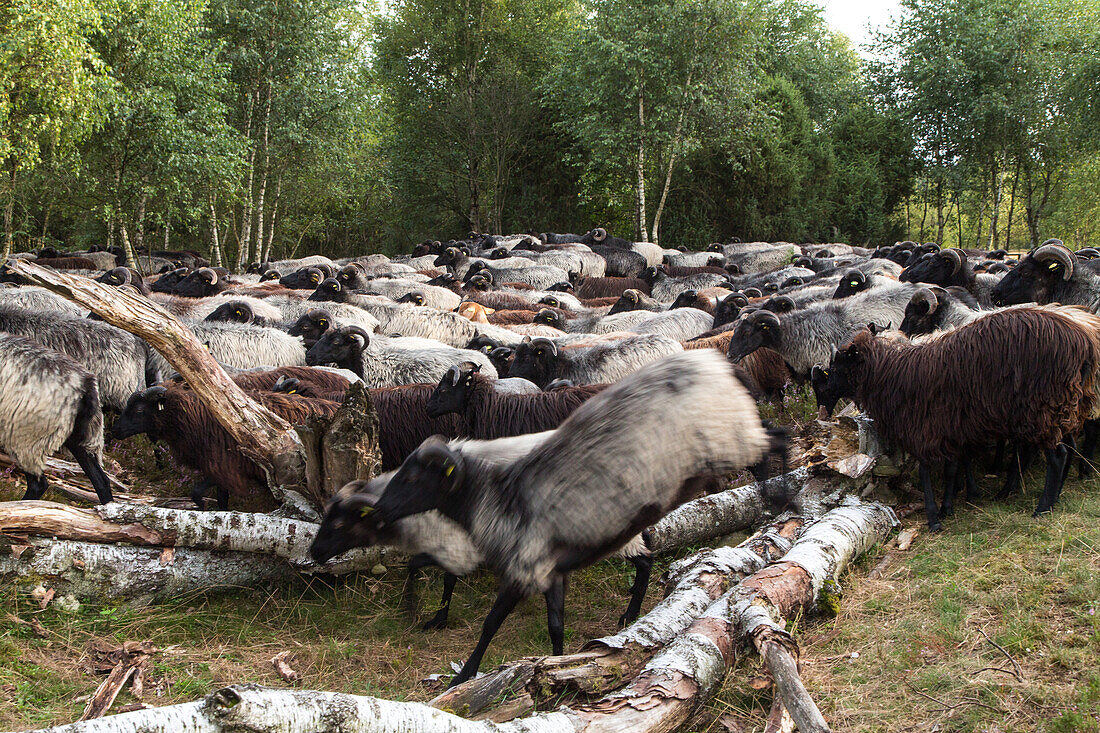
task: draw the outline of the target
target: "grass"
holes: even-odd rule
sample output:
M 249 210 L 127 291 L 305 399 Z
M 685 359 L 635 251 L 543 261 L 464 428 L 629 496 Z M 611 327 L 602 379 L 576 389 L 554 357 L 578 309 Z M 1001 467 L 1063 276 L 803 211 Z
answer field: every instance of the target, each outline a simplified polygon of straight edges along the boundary
M 1070 481 L 1054 514 L 1037 520 L 1030 517 L 1042 477 L 1034 471 L 1027 496 L 1006 504 L 987 502 L 975 507 L 963 506 L 938 535 L 921 534 L 908 552 L 893 551 L 894 561 L 877 580 L 867 575 L 890 549 L 869 553 L 842 577 L 841 611 L 833 620 L 810 622 L 798 631 L 803 651 L 803 680 L 835 730 L 893 733 L 927 731 L 1100 732 L 1100 481 Z M 695 726 L 699 731 L 723 731 L 719 718 L 725 714 L 745 724 L 747 730 L 762 728 L 772 691 L 754 691 L 746 682 L 759 671 L 759 660 L 749 655 L 740 660 Z M 1021 679 L 1016 679 L 1012 662 L 991 643 L 996 642 L 1019 664 Z M 915 514 L 906 524 L 916 526 L 922 518 Z
M 1024 497 L 1002 505 L 986 499 L 978 506 L 962 505 L 938 535 L 921 534 L 906 553 L 884 547 L 863 556 L 841 579 L 842 596 L 836 618 L 797 619 L 793 629 L 803 649 L 803 680 L 835 730 L 880 732 L 925 731 L 1044 732 L 1100 732 L 1100 480 L 1070 481 L 1054 514 L 1035 521 L 1030 514 L 1043 476 L 1038 469 L 1031 474 Z M 74 721 L 103 677 L 93 669 L 97 649 L 118 647 L 123 641 L 150 641 L 159 648 L 146 681 L 146 703 L 160 705 L 196 700 L 227 683 L 248 681 L 280 687 L 335 690 L 405 700 L 427 700 L 438 692 L 427 676 L 450 673 L 450 662 L 461 662 L 472 647 L 493 596 L 493 579 L 482 573 L 458 583 L 448 631 L 423 633 L 402 612 L 399 595 L 403 573 L 395 567 L 383 575 L 309 581 L 268 589 L 242 589 L 226 596 L 195 595 L 145 609 L 85 606 L 75 613 L 44 609 L 9 590 L 0 594 L 0 729 L 25 729 Z M 568 594 L 566 651 L 576 651 L 587 640 L 612 632 L 626 601 L 633 568 L 621 562 L 601 563 L 572 577 Z M 742 654 L 719 692 L 685 729 L 700 733 L 761 730 L 772 693 L 748 685 L 761 669 L 755 654 Z M 548 652 L 542 599 L 522 603 L 493 642 L 483 669 L 510 659 Z M 148 446 L 139 441 L 110 451 L 141 489 L 186 496 L 190 478 L 171 465 L 155 468 Z M 812 415 L 797 397 L 771 409 L 777 422 L 812 428 Z M 300 680 L 290 685 L 276 675 L 270 658 L 289 649 Z M 434 571 L 421 585 L 421 617 L 434 611 L 440 584 Z M 0 475 L 0 500 L 20 497 L 23 481 Z M 894 560 L 876 580 L 867 575 L 889 552 Z M 136 702 L 126 689 L 112 709 Z M 46 632 L 43 639 L 25 622 L 34 618 Z M 1014 667 L 993 641 L 1019 664 L 1020 680 L 1011 673 Z M 985 496 L 994 493 L 993 481 L 985 481 Z M 654 586 L 645 610 L 657 600 Z M 668 566 L 661 560 L 654 578 Z M 906 524 L 921 525 L 916 514 Z

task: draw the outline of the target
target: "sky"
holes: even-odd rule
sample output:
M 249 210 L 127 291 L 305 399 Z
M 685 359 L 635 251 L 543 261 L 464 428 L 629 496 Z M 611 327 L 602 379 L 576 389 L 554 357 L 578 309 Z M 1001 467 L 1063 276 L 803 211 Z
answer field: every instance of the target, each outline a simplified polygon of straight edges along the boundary
M 824 8 L 824 18 L 833 28 L 847 35 L 857 49 L 864 53 L 860 46 L 871 39 L 868 24 L 873 28 L 884 25 L 898 12 L 899 3 L 895 0 L 816 0 Z

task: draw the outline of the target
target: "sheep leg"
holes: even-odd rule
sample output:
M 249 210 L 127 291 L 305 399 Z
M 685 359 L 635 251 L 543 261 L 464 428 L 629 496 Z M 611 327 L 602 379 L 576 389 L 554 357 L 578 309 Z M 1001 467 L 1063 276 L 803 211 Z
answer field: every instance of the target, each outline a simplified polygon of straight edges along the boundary
M 945 518 L 952 516 L 954 512 L 954 501 L 957 488 L 958 462 L 954 460 L 948 460 L 944 462 L 943 473 L 944 497 L 940 509 L 940 516 Z
M 211 481 L 207 479 L 202 479 L 193 486 L 190 497 L 200 511 L 204 511 L 206 507 L 205 502 L 206 494 L 213 485 Z
M 931 467 L 925 462 L 921 460 L 919 468 L 919 479 L 923 490 L 926 510 L 926 516 L 930 531 L 937 532 L 942 530 L 942 526 L 939 520 L 938 509 L 935 501 L 931 478 Z
M 1059 486 L 1059 492 L 1068 478 L 1072 464 L 1071 456 L 1076 452 L 1076 442 L 1073 436 L 1068 435 L 1063 438 L 1062 443 L 1067 449 L 1066 458 L 1061 479 Z
M 965 481 L 966 487 L 966 498 L 969 503 L 976 503 L 979 498 L 979 491 L 976 482 L 972 463 L 969 458 L 960 459 L 960 464 L 963 474 L 959 481 Z
M 547 610 L 547 624 L 553 655 L 563 655 L 564 630 L 564 606 L 565 584 L 563 575 L 558 575 L 552 582 L 551 586 L 544 594 Z
M 1016 446 L 1016 460 L 1010 470 L 1003 489 L 997 495 L 996 499 L 1004 499 L 1019 492 L 1021 488 L 1023 476 L 1029 469 L 1035 457 L 1035 446 L 1030 445 Z
M 48 484 L 44 475 L 36 475 L 23 471 L 27 482 L 27 490 L 22 500 L 38 500 L 44 495 L 48 487 Z
M 631 591 L 631 599 L 626 610 L 619 619 L 619 627 L 622 628 L 634 622 L 638 617 L 648 586 L 651 575 L 653 561 L 651 555 L 639 556 L 628 558 L 635 568 L 635 576 Z
M 67 442 L 66 446 L 72 454 L 90 481 L 101 503 L 106 504 L 111 502 L 113 498 L 109 480 L 102 467 L 97 456 L 80 445 L 69 445 Z
M 224 511 L 228 510 L 229 493 L 228 489 L 218 485 L 216 490 L 217 502 L 217 506 L 219 510 Z
M 991 472 L 996 473 L 1000 472 L 1005 460 L 1007 441 L 1003 439 L 997 441 L 995 453 L 991 464 L 989 468 Z
M 493 605 L 485 619 L 479 639 L 475 648 L 459 673 L 450 682 L 447 688 L 452 688 L 474 677 L 478 669 L 489 644 L 503 623 L 524 595 L 519 589 L 502 587 L 499 591 Z
M 1064 444 L 1060 443 L 1054 448 L 1045 450 L 1047 461 L 1047 466 L 1045 486 L 1038 505 L 1033 514 L 1036 517 L 1051 511 L 1052 507 L 1059 497 L 1063 471 L 1068 458 L 1068 450 Z
M 442 629 L 446 628 L 449 615 L 449 608 L 458 576 L 444 571 L 444 581 L 443 593 L 440 606 L 435 615 L 421 626 L 423 631 Z
M 1091 462 L 1094 453 L 1100 436 L 1100 420 L 1088 420 L 1084 422 L 1083 441 L 1079 459 L 1079 477 L 1083 478 L 1092 476 L 1096 474 L 1096 469 Z
M 419 603 L 417 585 L 421 568 L 432 566 L 436 564 L 432 556 L 425 553 L 420 553 L 411 557 L 408 562 L 406 576 L 402 590 L 402 604 L 407 614 L 414 620 L 417 614 Z

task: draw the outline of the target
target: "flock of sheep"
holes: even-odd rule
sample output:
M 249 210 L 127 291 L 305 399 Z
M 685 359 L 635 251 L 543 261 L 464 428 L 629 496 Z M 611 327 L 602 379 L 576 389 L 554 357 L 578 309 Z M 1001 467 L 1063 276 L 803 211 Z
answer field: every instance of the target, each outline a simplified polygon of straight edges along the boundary
M 1017 261 L 1003 251 L 955 250 L 907 242 L 873 250 L 841 244 L 729 243 L 692 253 L 619 239 L 597 228 L 583 235 L 470 235 L 466 240 L 422 243 L 408 256 L 371 255 L 335 261 L 320 256 L 258 264 L 239 276 L 210 265 L 195 252 L 153 252 L 130 264 L 119 250 L 16 255 L 141 294 L 184 321 L 247 394 L 292 423 L 334 415 L 352 381 L 365 381 L 379 418 L 382 476 L 348 485 L 331 501 L 311 552 L 320 564 L 354 547 L 387 543 L 408 552 L 410 584 L 419 568 L 435 563 L 445 570 L 443 605 L 425 627 L 444 627 L 456 578 L 485 564 L 501 582 L 477 646 L 452 685 L 473 677 L 492 636 L 520 599 L 543 593 L 554 652 L 561 653 L 565 576 L 615 553 L 636 566 L 636 580 L 622 624 L 638 617 L 651 566 L 646 528 L 687 500 L 718 487 L 721 477 L 748 467 L 760 478 L 774 456 L 786 468 L 786 435 L 760 419 L 756 402 L 780 396 L 787 384 L 811 382 L 823 416 L 848 397 L 871 417 L 883 441 L 917 458 L 929 525 L 937 530 L 962 486 L 975 498 L 971 455 L 991 446 L 1015 451 L 1002 496 L 1019 490 L 1022 474 L 1041 449 L 1047 460 L 1046 480 L 1036 513 L 1049 511 L 1058 498 L 1079 436 L 1084 473 L 1099 433 L 1100 253 L 1048 241 Z M 162 356 L 137 337 L 94 318 L 68 301 L 27 283 L 4 265 L 0 270 L 0 446 L 27 476 L 27 500 L 44 496 L 46 458 L 64 446 L 79 463 L 104 504 L 113 498 L 101 464 L 105 410 L 116 414 L 110 432 L 116 440 L 144 433 L 202 476 L 191 496 L 202 509 L 212 488 L 222 510 L 235 498 L 268 496 L 265 477 Z M 768 500 L 779 509 L 792 498 L 769 482 Z M 931 473 L 942 465 L 943 505 L 935 501 Z

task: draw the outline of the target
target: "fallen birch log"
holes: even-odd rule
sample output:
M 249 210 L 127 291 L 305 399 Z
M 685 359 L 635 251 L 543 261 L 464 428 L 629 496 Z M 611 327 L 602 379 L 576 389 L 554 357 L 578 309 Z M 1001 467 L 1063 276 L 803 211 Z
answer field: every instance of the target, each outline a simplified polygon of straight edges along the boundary
M 888 536 L 897 521 L 890 509 L 881 505 L 857 503 L 832 511 L 808 529 L 777 564 L 768 566 L 725 592 L 644 666 L 643 670 L 622 689 L 591 703 L 579 704 L 502 723 L 468 720 L 424 704 L 395 702 L 338 693 L 271 689 L 252 685 L 239 685 L 220 689 L 201 702 L 150 709 L 49 729 L 53 733 L 147 733 L 164 732 L 223 733 L 246 730 L 256 733 L 309 733 L 320 730 L 340 730 L 349 733 L 392 733 L 412 730 L 427 733 L 626 733 L 652 733 L 672 731 L 685 722 L 717 689 L 733 661 L 733 651 L 742 640 L 751 639 L 761 623 L 774 624 L 768 609 L 789 612 L 812 605 L 825 580 L 836 577 L 851 560 Z

